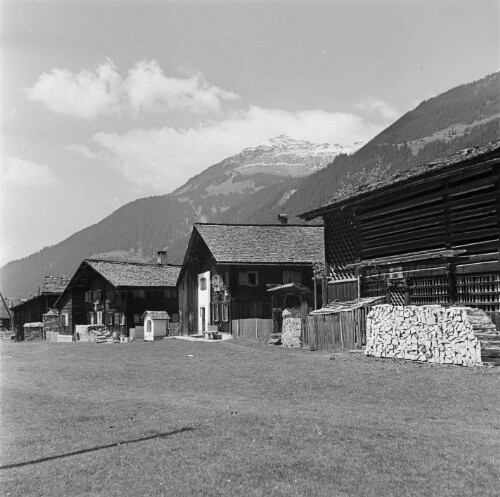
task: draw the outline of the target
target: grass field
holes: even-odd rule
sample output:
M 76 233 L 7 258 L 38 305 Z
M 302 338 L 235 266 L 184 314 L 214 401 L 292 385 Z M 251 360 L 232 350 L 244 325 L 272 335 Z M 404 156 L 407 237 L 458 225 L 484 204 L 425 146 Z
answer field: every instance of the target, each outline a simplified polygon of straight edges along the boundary
M 500 368 L 489 369 L 417 364 L 369 358 L 358 354 L 289 350 L 240 339 L 208 343 L 170 339 L 157 343 L 103 344 L 40 344 L 1 342 L 0 495 L 22 496 L 125 495 L 351 496 L 476 496 L 500 494 Z

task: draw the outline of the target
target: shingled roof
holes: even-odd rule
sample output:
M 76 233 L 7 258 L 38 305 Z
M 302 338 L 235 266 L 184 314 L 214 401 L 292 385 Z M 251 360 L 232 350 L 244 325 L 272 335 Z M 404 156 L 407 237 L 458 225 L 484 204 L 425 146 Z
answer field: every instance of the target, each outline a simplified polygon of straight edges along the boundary
M 101 275 L 115 287 L 155 287 L 176 286 L 181 266 L 155 264 L 151 264 L 124 262 L 92 259 L 86 259 L 84 262 Z
M 40 293 L 47 293 L 60 294 L 63 292 L 70 280 L 67 278 L 56 276 L 45 276 L 43 285 Z
M 465 149 L 443 158 L 439 158 L 425 164 L 417 166 L 405 171 L 399 171 L 379 182 L 371 183 L 360 186 L 358 190 L 348 196 L 343 196 L 338 193 L 333 196 L 329 203 L 318 208 L 299 215 L 299 217 L 309 220 L 322 215 L 323 213 L 348 203 L 354 203 L 361 200 L 370 194 L 384 191 L 387 189 L 408 183 L 418 178 L 427 176 L 430 174 L 443 171 L 453 170 L 461 164 L 466 164 L 475 163 L 483 157 L 500 151 L 500 139 L 483 145 Z
M 289 225 L 244 225 L 222 224 L 204 224 L 198 223 L 194 225 L 194 229 L 201 237 L 218 263 L 258 263 L 265 264 L 274 263 L 281 264 L 285 263 L 298 264 L 324 260 L 324 230 L 322 226 Z

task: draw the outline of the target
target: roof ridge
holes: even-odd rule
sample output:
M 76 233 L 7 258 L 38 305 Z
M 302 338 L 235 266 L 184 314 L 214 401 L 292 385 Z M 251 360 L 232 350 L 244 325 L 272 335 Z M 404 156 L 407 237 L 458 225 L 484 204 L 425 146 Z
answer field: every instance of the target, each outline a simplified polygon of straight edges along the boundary
M 278 223 L 274 224 L 242 223 L 204 223 L 198 222 L 193 224 L 196 226 L 236 226 L 247 227 L 251 226 L 260 227 L 292 227 L 315 228 L 322 228 L 325 226 L 322 224 L 317 224 L 313 225 L 307 224 L 286 224 Z
M 149 266 L 156 267 L 160 266 L 167 267 L 182 267 L 178 264 L 167 264 L 149 263 L 133 261 L 120 261 L 114 260 L 100 259 L 86 258 L 83 262 L 103 262 L 113 264 L 121 264 L 134 265 Z

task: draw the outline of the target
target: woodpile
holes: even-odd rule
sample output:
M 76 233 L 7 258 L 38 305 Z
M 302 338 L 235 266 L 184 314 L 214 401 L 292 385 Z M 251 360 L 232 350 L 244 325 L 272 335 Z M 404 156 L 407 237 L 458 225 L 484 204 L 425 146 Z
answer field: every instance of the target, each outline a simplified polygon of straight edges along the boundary
M 282 313 L 282 334 L 281 341 L 283 347 L 296 348 L 300 348 L 301 344 L 301 308 L 285 308 Z
M 443 307 L 439 305 L 415 306 L 401 306 L 379 305 L 374 307 L 367 317 L 367 340 L 365 352 L 367 356 L 398 358 L 417 361 L 471 366 L 500 363 L 500 340 L 496 327 L 484 311 L 463 307 Z

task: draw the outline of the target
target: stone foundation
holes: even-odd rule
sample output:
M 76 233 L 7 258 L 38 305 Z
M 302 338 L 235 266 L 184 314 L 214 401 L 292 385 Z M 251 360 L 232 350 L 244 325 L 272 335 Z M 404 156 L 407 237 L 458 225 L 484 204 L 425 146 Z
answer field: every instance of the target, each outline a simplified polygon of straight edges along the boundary
M 367 317 L 367 340 L 365 354 L 369 356 L 396 358 L 427 362 L 472 366 L 481 365 L 485 362 L 490 363 L 500 362 L 500 340 L 495 326 L 485 312 L 475 309 L 459 307 L 443 307 L 438 305 L 416 306 L 402 306 L 378 305 L 373 308 Z

